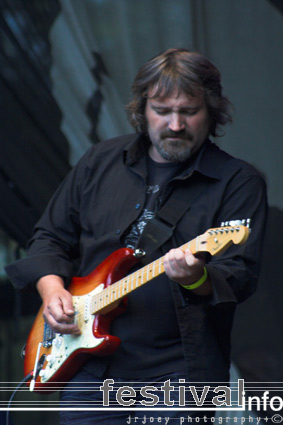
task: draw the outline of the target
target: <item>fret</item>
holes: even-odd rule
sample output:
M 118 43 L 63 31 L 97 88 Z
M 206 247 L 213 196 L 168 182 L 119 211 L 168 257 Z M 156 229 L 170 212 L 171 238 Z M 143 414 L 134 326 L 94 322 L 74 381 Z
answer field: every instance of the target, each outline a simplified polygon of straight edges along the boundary
M 153 264 L 150 264 L 149 266 L 151 278 L 154 278 L 154 269 Z
M 152 278 L 156 277 L 155 276 L 155 265 L 156 261 L 155 260 L 152 264 Z
M 116 286 L 114 285 L 112 285 L 108 287 L 110 292 L 111 292 L 111 294 L 110 298 L 111 302 L 115 302 L 116 300 L 117 293 L 116 290 Z
M 140 274 L 140 285 L 144 284 L 143 283 L 143 269 L 141 269 Z
M 134 290 L 134 284 L 133 273 L 131 276 L 131 290 Z
M 121 281 L 119 281 L 118 283 L 117 281 L 118 290 L 117 295 L 117 299 L 120 299 L 122 295 L 121 294 Z
M 158 263 L 159 263 L 158 272 L 160 275 L 162 272 L 162 264 L 164 263 L 159 260 Z
M 128 293 L 129 292 L 128 281 L 127 279 L 124 279 L 123 288 L 123 295 Z
M 141 270 L 137 272 L 138 282 L 137 280 L 138 284 L 138 287 L 140 287 L 142 283 L 142 279 L 140 278 L 142 278 L 142 274 Z
M 100 297 L 98 299 L 98 304 L 97 305 L 100 310 L 102 308 L 102 304 L 101 301 L 102 297 L 100 294 Z

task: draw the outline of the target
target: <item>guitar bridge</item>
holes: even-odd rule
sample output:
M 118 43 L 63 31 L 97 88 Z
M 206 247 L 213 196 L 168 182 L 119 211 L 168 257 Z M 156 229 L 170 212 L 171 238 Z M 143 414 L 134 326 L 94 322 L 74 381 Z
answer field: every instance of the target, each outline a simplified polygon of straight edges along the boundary
M 52 342 L 55 337 L 55 333 L 45 321 L 44 325 L 44 329 L 42 345 L 44 348 L 48 348 L 52 346 Z

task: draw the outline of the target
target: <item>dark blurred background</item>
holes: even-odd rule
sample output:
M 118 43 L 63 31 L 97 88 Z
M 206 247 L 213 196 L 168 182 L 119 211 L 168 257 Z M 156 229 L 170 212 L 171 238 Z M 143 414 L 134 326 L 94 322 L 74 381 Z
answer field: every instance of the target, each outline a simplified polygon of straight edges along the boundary
M 281 304 L 283 299 L 281 255 L 283 246 L 282 212 L 283 206 L 282 189 L 283 127 L 282 123 L 283 5 L 282 0 L 176 0 L 0 0 L 0 189 L 1 197 L 0 220 L 0 290 L 1 304 L 0 317 L 1 401 L 4 405 L 14 387 L 22 378 L 23 364 L 20 353 L 40 304 L 37 294 L 30 289 L 19 292 L 13 288 L 4 272 L 5 265 L 25 255 L 24 248 L 34 225 L 54 191 L 69 170 L 93 143 L 103 143 L 104 139 L 132 131 L 127 121 L 123 106 L 129 101 L 131 84 L 139 66 L 162 50 L 171 47 L 186 47 L 200 51 L 211 59 L 222 71 L 224 91 L 235 107 L 234 124 L 226 129 L 226 136 L 215 141 L 228 152 L 252 163 L 267 179 L 270 209 L 261 275 L 258 291 L 253 297 L 238 308 L 233 335 L 233 365 L 241 377 L 257 383 L 283 381 Z M 57 423 L 56 413 L 24 413 L 12 412 L 11 423 Z M 36 400 L 38 396 L 23 391 L 16 399 L 26 396 L 30 400 Z

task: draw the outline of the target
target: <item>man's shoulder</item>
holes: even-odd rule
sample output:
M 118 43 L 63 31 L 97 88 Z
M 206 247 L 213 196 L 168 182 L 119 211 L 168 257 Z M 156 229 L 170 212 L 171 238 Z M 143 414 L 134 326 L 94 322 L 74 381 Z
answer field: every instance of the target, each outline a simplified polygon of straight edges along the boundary
M 248 162 L 240 158 L 236 157 L 225 151 L 219 148 L 216 144 L 209 142 L 204 153 L 203 160 L 207 167 L 211 167 L 220 176 L 224 174 L 229 174 L 240 173 L 257 176 L 261 176 L 260 171 L 256 169 L 256 167 Z
M 120 151 L 136 141 L 138 136 L 136 133 L 130 133 L 132 134 L 128 134 L 115 137 L 111 138 L 101 141 L 95 145 L 93 146 L 92 150 L 94 150 L 97 152 L 105 152 L 111 150 L 116 150 Z
M 88 168 L 88 167 L 92 167 L 97 163 L 107 160 L 112 160 L 123 155 L 123 151 L 129 146 L 133 145 L 137 138 L 137 134 L 133 133 L 107 139 L 99 142 L 91 146 L 82 157 L 79 161 L 77 165 Z

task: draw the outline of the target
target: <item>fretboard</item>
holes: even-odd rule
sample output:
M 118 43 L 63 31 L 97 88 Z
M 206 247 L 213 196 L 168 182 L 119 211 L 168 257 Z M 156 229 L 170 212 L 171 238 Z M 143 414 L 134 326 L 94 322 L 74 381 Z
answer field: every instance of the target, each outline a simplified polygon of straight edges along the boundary
M 94 314 L 115 302 L 121 299 L 131 292 L 135 290 L 165 272 L 163 263 L 164 257 L 160 257 L 160 258 L 152 262 L 109 286 L 99 293 L 92 297 L 90 309 L 91 314 Z M 201 251 L 205 251 L 206 241 L 204 235 L 202 235 L 179 247 L 184 250 L 190 248 L 191 252 L 194 254 Z

